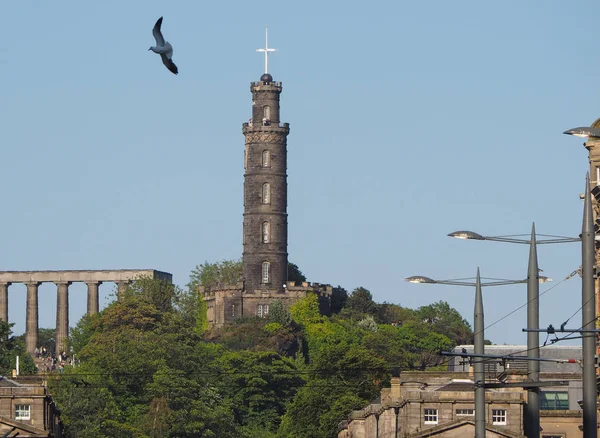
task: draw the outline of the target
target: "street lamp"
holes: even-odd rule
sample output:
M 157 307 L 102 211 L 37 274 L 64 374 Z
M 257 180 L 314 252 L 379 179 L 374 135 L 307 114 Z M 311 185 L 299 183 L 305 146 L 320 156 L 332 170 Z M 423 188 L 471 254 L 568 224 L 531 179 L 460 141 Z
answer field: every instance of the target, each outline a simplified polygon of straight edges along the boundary
M 544 235 L 535 233 L 535 224 L 533 224 L 530 239 L 523 238 L 524 235 L 494 236 L 484 236 L 478 233 L 470 231 L 460 231 L 452 232 L 447 236 L 465 240 L 485 240 L 509 243 L 525 244 L 530 245 L 530 251 L 528 269 L 527 292 L 527 327 L 528 331 L 527 336 L 527 356 L 532 359 L 539 358 L 539 333 L 534 330 L 539 330 L 539 291 L 537 249 L 538 244 L 568 243 L 581 241 L 581 239 L 563 236 Z M 540 407 L 539 388 L 531 386 L 528 390 L 527 406 L 525 415 L 527 436 L 530 438 L 539 437 L 540 425 Z M 528 380 L 534 382 L 539 381 L 540 363 L 536 360 L 529 360 L 527 364 L 528 368 Z M 538 235 L 542 239 L 537 239 Z
M 485 340 L 484 329 L 484 319 L 483 302 L 481 288 L 485 286 L 497 286 L 527 283 L 528 279 L 520 280 L 494 280 L 483 283 L 481 281 L 480 272 L 478 267 L 475 282 L 467 281 L 473 279 L 436 280 L 423 276 L 414 276 L 406 278 L 407 282 L 421 284 L 440 284 L 458 286 L 466 286 L 475 287 L 476 291 L 475 296 L 474 319 L 474 353 L 477 355 L 484 355 L 484 344 Z M 474 362 L 475 394 L 475 438 L 484 438 L 486 434 L 485 405 L 485 382 L 484 359 L 480 358 Z M 540 276 L 538 281 L 543 282 L 552 281 L 550 278 Z
M 571 135 L 584 138 L 600 138 L 600 128 L 592 127 L 577 127 L 564 131 L 563 134 Z
M 530 245 L 533 241 L 530 239 L 521 238 L 526 234 L 520 235 L 488 236 L 484 236 L 478 233 L 471 231 L 454 231 L 456 232 L 449 233 L 448 236 L 463 240 L 482 240 L 503 242 L 510 243 L 525 244 Z M 546 244 L 563 243 L 578 242 L 582 240 L 580 238 L 576 238 L 564 236 L 559 236 L 540 234 L 536 234 L 536 244 Z M 543 237 L 540 239 L 537 237 Z

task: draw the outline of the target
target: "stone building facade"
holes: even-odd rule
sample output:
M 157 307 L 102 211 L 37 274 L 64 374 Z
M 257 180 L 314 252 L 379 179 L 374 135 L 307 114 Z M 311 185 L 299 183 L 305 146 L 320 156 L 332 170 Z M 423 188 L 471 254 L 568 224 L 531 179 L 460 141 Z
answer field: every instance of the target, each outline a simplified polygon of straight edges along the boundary
M 207 288 L 200 286 L 199 291 L 207 305 L 207 318 L 209 325 L 218 327 L 235 322 L 237 318 L 250 316 L 267 317 L 272 301 L 279 300 L 287 307 L 310 293 L 317 293 L 322 313 L 329 314 L 332 291 L 332 287 L 316 284 L 288 282 L 288 265 L 287 168 L 287 137 L 289 133 L 289 124 L 280 122 L 280 95 L 282 91 L 282 82 L 275 82 L 270 74 L 264 73 L 258 82 L 251 82 L 250 89 L 252 96 L 252 116 L 241 128 L 245 137 L 244 160 L 244 205 L 243 228 L 243 281 L 238 284 Z
M 63 430 L 60 413 L 42 381 L 34 376 L 23 379 L 13 380 L 0 376 L 0 436 L 36 437 L 61 438 Z
M 455 356 L 449 364 L 449 371 L 425 372 L 410 371 L 401 373 L 399 378 L 392 378 L 391 388 L 384 388 L 379 399 L 360 410 L 353 411 L 346 421 L 340 424 L 338 438 L 410 438 L 433 437 L 456 438 L 474 436 L 474 390 L 473 369 Z M 539 380 L 550 382 L 560 381 L 567 385 L 541 387 L 540 438 L 581 438 L 582 411 L 578 403 L 582 396 L 582 373 L 579 363 L 561 363 L 543 362 Z M 527 401 L 527 392 L 518 384 L 527 380 L 527 367 L 525 362 L 507 362 L 506 366 L 499 361 L 486 363 L 486 382 L 509 384 L 503 387 L 486 390 L 486 436 L 524 438 L 524 411 Z M 547 357 L 562 358 L 569 356 L 581 359 L 581 347 L 553 347 L 541 350 Z M 519 346 L 488 346 L 492 349 L 498 347 L 492 354 L 500 354 L 518 351 Z M 464 348 L 472 350 L 473 346 L 458 346 L 456 352 Z

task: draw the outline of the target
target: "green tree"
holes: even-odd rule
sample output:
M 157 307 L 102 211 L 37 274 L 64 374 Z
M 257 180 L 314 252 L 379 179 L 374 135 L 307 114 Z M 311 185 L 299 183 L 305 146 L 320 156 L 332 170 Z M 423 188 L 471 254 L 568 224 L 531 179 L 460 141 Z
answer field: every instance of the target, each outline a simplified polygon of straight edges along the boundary
M 346 304 L 348 299 L 348 294 L 346 290 L 342 287 L 338 285 L 337 287 L 332 287 L 331 306 L 331 314 L 335 314 L 340 312 Z
M 352 318 L 361 319 L 366 315 L 377 316 L 377 305 L 373 300 L 371 292 L 363 287 L 358 287 L 352 291 L 347 300 L 344 309 L 344 314 Z
M 289 310 L 285 308 L 284 303 L 280 300 L 275 300 L 270 304 L 268 318 L 269 322 L 279 323 L 283 327 L 289 327 L 292 323 L 292 317 Z
M 300 282 L 304 282 L 307 281 L 306 277 L 299 268 L 296 264 L 289 262 L 288 263 L 287 277 L 288 281 Z
M 30 354 L 25 351 L 24 340 L 24 335 L 16 337 L 12 335 L 12 328 L 15 324 L 5 322 L 0 320 L 0 374 L 6 376 L 11 375 L 12 371 L 16 366 L 16 357 L 19 356 L 19 373 L 24 375 L 36 373 L 35 364 Z
M 309 293 L 306 297 L 299 300 L 292 305 L 289 310 L 293 320 L 302 325 L 308 325 L 323 320 L 319 310 L 318 296 L 313 293 Z
M 272 352 L 254 352 L 242 351 L 238 352 L 226 353 L 220 360 L 221 385 L 227 398 L 231 401 L 235 417 L 242 426 L 242 431 L 246 428 L 253 429 L 257 428 L 265 431 L 275 433 L 287 406 L 291 401 L 297 390 L 304 383 L 297 371 L 292 361 Z
M 439 301 L 439 302 L 420 307 L 416 312 L 418 319 L 428 325 L 434 331 L 438 333 L 443 334 L 452 340 L 455 345 L 468 344 L 473 343 L 473 333 L 469 324 L 460 314 L 459 312 L 450 306 L 447 302 Z
M 207 287 L 217 287 L 225 285 L 233 285 L 243 280 L 243 268 L 241 260 L 221 260 L 223 261 L 213 263 L 205 262 L 195 267 L 190 274 L 190 279 L 187 285 L 188 290 L 196 290 L 199 285 Z
M 100 314 L 89 315 L 85 314 L 78 322 L 75 327 L 70 329 L 69 338 L 69 345 L 76 356 L 78 356 L 81 351 L 89 342 L 94 333 L 94 327 L 97 323 Z

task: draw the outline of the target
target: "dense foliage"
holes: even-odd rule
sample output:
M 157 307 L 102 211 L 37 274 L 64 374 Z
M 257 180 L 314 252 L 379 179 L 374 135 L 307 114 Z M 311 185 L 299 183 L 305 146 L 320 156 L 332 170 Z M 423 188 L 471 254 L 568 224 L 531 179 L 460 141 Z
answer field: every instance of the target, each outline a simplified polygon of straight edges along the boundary
M 67 437 L 231 437 L 264 438 L 288 437 L 313 438 L 336 437 L 338 423 L 353 409 L 361 408 L 378 396 L 381 387 L 389 383 L 389 378 L 400 370 L 434 368 L 442 363 L 438 351 L 472 339 L 470 327 L 454 309 L 442 302 L 412 310 L 393 304 L 376 304 L 368 290 L 359 287 L 350 294 L 338 287 L 339 312 L 330 318 L 319 314 L 317 296 L 309 295 L 288 309 L 280 302 L 272 303 L 268 319 L 244 318 L 234 325 L 217 330 L 198 330 L 199 303 L 194 286 L 215 281 L 208 273 L 230 276 L 235 270 L 225 273 L 232 265 L 220 263 L 221 271 L 197 269 L 193 274 L 187 292 L 157 281 L 141 280 L 133 284 L 126 293 L 96 316 L 83 318 L 71 332 L 71 347 L 81 362 L 79 367 L 68 370 L 49 383 L 63 413 Z

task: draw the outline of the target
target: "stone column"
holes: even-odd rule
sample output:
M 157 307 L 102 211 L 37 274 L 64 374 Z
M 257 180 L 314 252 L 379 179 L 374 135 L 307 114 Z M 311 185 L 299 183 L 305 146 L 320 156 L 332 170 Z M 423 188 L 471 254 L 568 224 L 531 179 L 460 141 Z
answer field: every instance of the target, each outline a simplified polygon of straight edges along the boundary
M 57 288 L 57 302 L 56 325 L 56 353 L 57 355 L 67 349 L 69 322 L 68 312 L 69 308 L 68 297 L 68 288 L 71 283 L 69 282 L 56 282 Z
M 88 282 L 87 285 L 88 290 L 87 307 L 87 312 L 88 316 L 99 313 L 99 285 L 103 282 Z
M 25 337 L 26 351 L 33 354 L 38 343 L 38 324 L 39 320 L 38 315 L 38 288 L 40 284 L 39 282 L 26 282 L 27 289 L 26 312 L 26 335 Z
M 118 281 L 116 282 L 115 282 L 117 286 L 117 298 L 118 300 L 122 298 L 122 296 L 127 289 L 128 285 L 129 285 L 129 281 Z
M 8 287 L 12 284 L 9 282 L 5 283 L 0 283 L 0 319 L 5 322 L 8 322 Z

